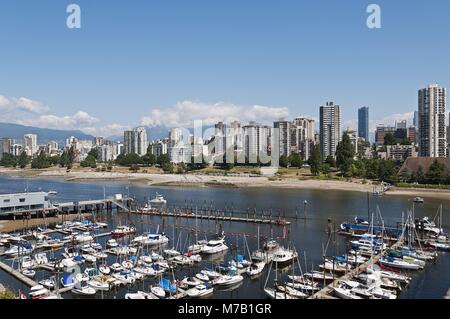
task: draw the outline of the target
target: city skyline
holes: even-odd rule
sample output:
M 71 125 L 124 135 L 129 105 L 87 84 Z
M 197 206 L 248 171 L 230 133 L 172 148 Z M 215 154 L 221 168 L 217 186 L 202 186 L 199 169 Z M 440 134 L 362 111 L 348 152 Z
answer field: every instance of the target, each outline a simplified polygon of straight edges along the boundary
M 417 103 L 415 93 L 418 88 L 436 82 L 445 87 L 449 86 L 450 63 L 447 58 L 450 45 L 441 39 L 449 23 L 445 15 L 448 2 L 435 0 L 435 7 L 408 2 L 408 15 L 403 15 L 406 4 L 378 1 L 382 10 L 383 28 L 372 31 L 365 26 L 367 4 L 354 1 L 343 3 L 300 3 L 290 0 L 276 7 L 259 3 L 255 13 L 255 1 L 242 4 L 237 2 L 213 6 L 205 2 L 192 7 L 180 2 L 177 6 L 161 3 L 141 2 L 139 6 L 125 7 L 115 3 L 108 4 L 108 11 L 102 4 L 77 0 L 82 10 L 83 24 L 80 30 L 67 30 L 65 5 L 46 1 L 30 12 L 25 1 L 2 4 L 1 30 L 7 30 L 8 49 L 0 53 L 2 71 L 9 76 L 0 77 L 0 121 L 43 127 L 76 128 L 93 135 L 110 136 L 139 125 L 184 126 L 184 120 L 203 119 L 211 125 L 222 120 L 230 122 L 240 114 L 242 123 L 252 120 L 267 122 L 303 116 L 319 117 L 318 107 L 331 99 L 342 106 L 342 127 L 357 128 L 357 108 L 364 104 L 371 109 L 370 131 L 379 123 L 412 118 Z M 436 44 L 435 51 L 417 48 L 417 39 L 424 34 Z M 339 24 L 321 22 L 339 19 Z M 261 20 L 274 21 L 263 25 Z M 437 4 L 442 10 L 434 10 Z

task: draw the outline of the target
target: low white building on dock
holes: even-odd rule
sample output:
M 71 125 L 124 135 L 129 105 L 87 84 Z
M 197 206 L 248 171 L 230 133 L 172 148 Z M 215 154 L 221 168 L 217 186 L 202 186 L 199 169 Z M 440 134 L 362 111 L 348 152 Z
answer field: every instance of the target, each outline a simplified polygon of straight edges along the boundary
M 50 203 L 48 197 L 48 193 L 44 192 L 31 192 L 29 193 L 3 194 L 0 194 L 0 215 L 13 212 L 28 211 L 33 210 L 46 209 L 50 207 Z

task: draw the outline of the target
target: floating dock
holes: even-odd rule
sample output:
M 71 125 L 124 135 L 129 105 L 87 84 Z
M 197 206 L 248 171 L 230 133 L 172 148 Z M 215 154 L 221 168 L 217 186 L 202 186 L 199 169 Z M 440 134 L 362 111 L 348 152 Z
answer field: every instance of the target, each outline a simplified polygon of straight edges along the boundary
M 378 261 L 384 254 L 380 253 L 367 261 L 367 262 L 358 266 L 354 269 L 349 271 L 349 272 L 342 276 L 336 276 L 336 279 L 331 283 L 306 299 L 334 299 L 333 294 L 334 290 L 333 288 L 338 286 L 339 283 L 346 280 L 351 280 L 354 276 L 359 274 L 369 268 L 374 264 L 378 262 Z M 402 243 L 399 241 L 394 244 L 391 248 L 395 249 L 395 248 Z
M 289 225 L 292 223 L 283 219 L 272 219 L 252 217 L 249 216 L 245 217 L 238 217 L 230 215 L 226 216 L 225 214 L 210 214 L 206 215 L 202 214 L 195 214 L 188 212 L 165 212 L 157 210 L 150 211 L 131 211 L 131 213 L 142 215 L 150 215 L 155 216 L 166 217 L 200 219 L 215 220 L 237 222 L 256 223 L 261 224 L 284 225 Z

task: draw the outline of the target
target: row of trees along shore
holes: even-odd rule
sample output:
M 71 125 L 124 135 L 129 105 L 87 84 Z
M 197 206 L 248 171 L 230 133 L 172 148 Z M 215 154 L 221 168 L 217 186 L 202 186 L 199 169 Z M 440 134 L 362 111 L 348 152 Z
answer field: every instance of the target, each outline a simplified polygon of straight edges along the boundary
M 444 164 L 434 161 L 426 174 L 421 166 L 417 172 L 402 174 L 398 174 L 402 163 L 391 160 L 385 160 L 378 157 L 376 147 L 372 149 L 373 159 L 364 158 L 361 151 L 356 154 L 348 134 L 344 133 L 342 140 L 337 147 L 336 158 L 330 156 L 323 160 L 321 156 L 320 145 L 315 145 L 308 162 L 311 174 L 316 177 L 329 178 L 335 176 L 349 178 L 359 178 L 397 183 L 442 184 L 450 184 L 450 174 Z M 109 172 L 114 165 L 129 167 L 130 171 L 137 171 L 142 167 L 160 166 L 164 172 L 177 173 L 183 173 L 207 168 L 208 164 L 202 160 L 196 161 L 192 158 L 191 163 L 174 165 L 167 154 L 156 157 L 149 147 L 146 154 L 142 156 L 135 154 L 120 154 L 115 161 L 106 162 L 106 168 Z M 73 147 L 63 152 L 60 156 L 49 156 L 42 152 L 32 159 L 23 152 L 18 156 L 5 153 L 0 161 L 0 166 L 26 168 L 31 162 L 31 169 L 42 169 L 57 166 L 72 168 L 75 156 Z M 288 157 L 282 155 L 279 160 L 279 166 L 283 168 L 302 168 L 304 163 L 298 154 L 293 154 Z M 251 166 L 256 167 L 269 166 L 270 163 L 263 164 L 259 160 L 251 164 L 246 158 L 244 163 L 240 163 L 235 159 L 234 163 L 216 164 L 215 166 L 229 171 L 236 166 Z M 96 168 L 98 163 L 97 159 L 99 155 L 97 149 L 92 149 L 79 165 L 83 167 Z M 385 140 L 385 145 L 390 145 L 401 142 L 405 145 L 409 142 L 404 139 L 399 139 L 387 134 Z M 370 147 L 369 143 L 362 143 L 360 149 Z

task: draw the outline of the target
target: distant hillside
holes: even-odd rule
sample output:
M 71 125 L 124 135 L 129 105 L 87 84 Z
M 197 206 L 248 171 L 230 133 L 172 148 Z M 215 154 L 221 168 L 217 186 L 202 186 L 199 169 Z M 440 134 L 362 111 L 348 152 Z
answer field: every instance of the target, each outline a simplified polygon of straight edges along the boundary
M 86 134 L 78 130 L 63 130 L 40 128 L 32 127 L 14 124 L 6 123 L 0 123 L 0 138 L 6 137 L 15 139 L 16 140 L 22 140 L 25 134 L 37 134 L 38 138 L 38 144 L 44 144 L 51 140 L 57 141 L 61 145 L 65 144 L 65 139 L 71 136 L 74 136 L 79 139 L 91 139 L 95 138 L 91 135 Z

